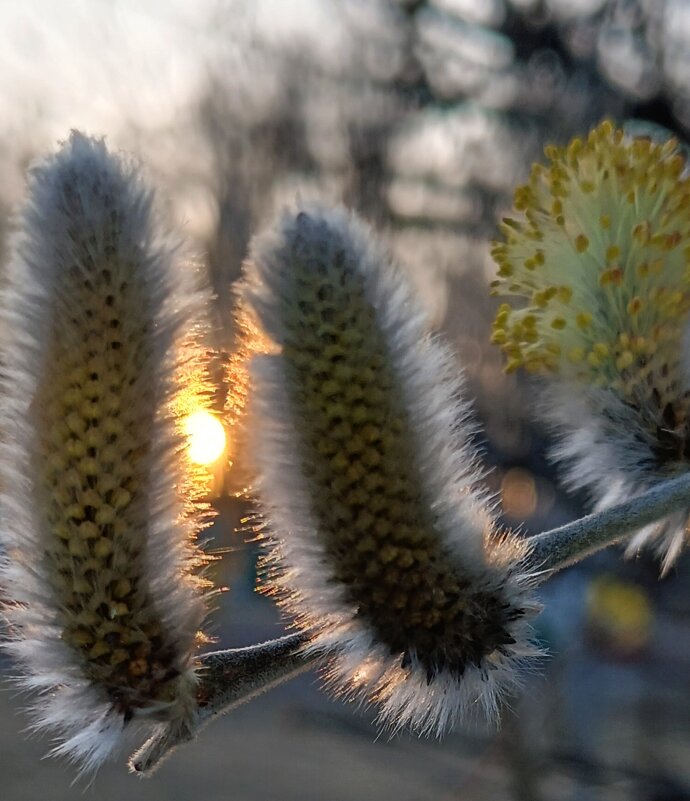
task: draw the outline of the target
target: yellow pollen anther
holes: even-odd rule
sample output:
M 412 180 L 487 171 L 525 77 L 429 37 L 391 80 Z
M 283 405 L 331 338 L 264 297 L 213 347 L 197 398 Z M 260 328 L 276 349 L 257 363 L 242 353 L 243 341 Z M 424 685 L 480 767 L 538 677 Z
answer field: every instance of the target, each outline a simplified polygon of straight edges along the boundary
M 551 194 L 555 197 L 567 198 L 569 193 L 562 183 L 557 181 L 554 181 L 551 186 Z
M 675 248 L 681 241 L 682 237 L 680 231 L 674 231 L 674 232 L 666 236 L 662 246 L 664 250 L 669 251 Z
M 521 228 L 520 224 L 515 220 L 511 219 L 513 218 L 503 217 L 501 223 L 501 227 L 509 230 L 507 231 L 514 230 L 519 231 Z
M 581 347 L 577 346 L 572 348 L 568 352 L 568 358 L 571 362 L 576 364 L 584 361 L 585 355 L 585 350 Z
M 623 273 L 620 267 L 614 267 L 602 272 L 599 279 L 600 286 L 604 287 L 610 285 L 621 286 L 623 279 Z
M 573 167 L 576 163 L 578 154 L 582 151 L 583 145 L 582 140 L 578 138 L 574 138 L 567 147 L 567 158 Z
M 534 358 L 535 359 L 530 359 L 525 362 L 524 368 L 528 373 L 535 374 L 541 371 L 544 367 L 544 363 L 542 360 Z
M 599 219 L 600 224 L 603 229 L 609 229 L 611 224 L 610 216 L 606 214 L 602 214 Z
M 552 319 L 551 324 L 550 322 L 551 327 L 557 330 L 561 330 L 565 328 L 567 324 L 566 320 L 561 317 L 557 317 Z
M 606 358 L 610 355 L 610 350 L 609 346 L 605 343 L 595 343 L 592 348 L 592 351 L 598 356 L 602 358 Z
M 615 260 L 619 258 L 620 254 L 620 248 L 616 245 L 610 245 L 606 251 L 606 260 L 610 262 Z
M 591 323 L 592 319 L 592 315 L 588 312 L 581 312 L 576 315 L 576 323 L 579 328 L 583 330 L 587 329 Z
M 650 238 L 650 225 L 648 221 L 644 221 L 634 226 L 632 233 L 633 237 L 638 244 L 642 245 L 646 245 Z
M 517 211 L 524 211 L 530 204 L 530 192 L 528 187 L 523 186 L 516 188 L 514 195 L 514 206 Z
M 634 361 L 634 356 L 632 352 L 628 350 L 622 352 L 616 361 L 616 366 L 618 370 L 623 370 L 630 366 Z
M 636 296 L 628 303 L 627 308 L 628 313 L 633 316 L 639 313 L 643 306 L 643 302 L 640 298 Z
M 513 358 L 508 361 L 504 369 L 504 373 L 512 373 L 518 370 L 522 365 L 522 359 L 517 358 Z
M 575 248 L 578 253 L 582 253 L 586 251 L 589 245 L 589 241 L 587 237 L 583 234 L 579 234 L 575 240 Z
M 670 306 L 676 306 L 680 304 L 683 299 L 683 293 L 678 290 L 674 290 L 668 297 L 667 302 Z

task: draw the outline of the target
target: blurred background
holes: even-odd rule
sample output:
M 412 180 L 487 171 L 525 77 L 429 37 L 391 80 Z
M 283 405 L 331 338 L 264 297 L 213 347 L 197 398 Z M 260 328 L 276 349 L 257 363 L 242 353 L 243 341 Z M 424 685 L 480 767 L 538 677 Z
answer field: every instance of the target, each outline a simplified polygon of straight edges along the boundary
M 207 269 L 216 294 L 211 342 L 218 377 L 234 346 L 229 289 L 238 276 L 251 234 L 277 209 L 298 199 L 346 202 L 381 230 L 426 304 L 432 322 L 453 342 L 484 430 L 482 445 L 492 488 L 501 495 L 506 522 L 532 534 L 582 514 L 585 499 L 564 496 L 547 458 L 548 442 L 534 414 L 530 381 L 502 374 L 500 354 L 487 344 L 495 305 L 486 290 L 493 271 L 487 246 L 519 183 L 547 142 L 562 143 L 606 117 L 650 128 L 660 126 L 685 140 L 690 128 L 690 0 L 95 0 L 0 0 L 0 251 L 4 258 L 28 164 L 77 127 L 142 160 L 197 263 Z M 146 801 L 259 801 L 373 800 L 674 801 L 690 798 L 690 566 L 686 557 L 663 582 L 652 558 L 625 562 L 612 550 L 565 572 L 541 589 L 546 608 L 537 633 L 552 655 L 507 712 L 500 732 L 467 728 L 438 742 L 378 735 L 369 715 L 321 695 L 315 675 L 304 676 L 219 720 L 144 784 L 116 764 L 101 771 L 90 789 L 71 786 L 73 770 L 51 761 L 38 762 L 48 744 L 27 741 L 20 731 L 26 724 L 8 683 L 0 697 L 0 800 L 131 799 Z M 235 494 L 245 482 L 240 451 L 218 472 L 212 547 L 225 553 L 215 567 L 217 583 L 228 586 L 212 619 L 219 646 L 241 646 L 279 635 L 283 628 L 271 603 L 254 592 L 257 544 L 237 529 L 248 508 Z M 226 386 L 217 378 L 217 406 L 222 409 Z

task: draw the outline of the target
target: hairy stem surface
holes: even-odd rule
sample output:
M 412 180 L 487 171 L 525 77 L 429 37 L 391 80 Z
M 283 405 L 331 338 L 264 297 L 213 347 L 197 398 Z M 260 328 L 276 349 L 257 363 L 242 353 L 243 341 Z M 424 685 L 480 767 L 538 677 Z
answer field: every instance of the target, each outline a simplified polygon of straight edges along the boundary
M 200 729 L 213 719 L 319 663 L 325 655 L 304 650 L 310 639 L 308 633 L 296 633 L 276 640 L 244 648 L 213 652 L 200 656 L 199 684 L 197 690 L 197 715 L 193 727 L 162 726 L 130 759 L 130 768 L 141 775 L 149 774 L 180 744 L 192 740 Z M 621 541 L 641 528 L 679 511 L 690 510 L 690 474 L 668 481 L 626 502 L 530 538 L 531 549 L 527 557 L 532 572 L 541 583 L 555 573 L 606 547 Z
M 669 480 L 638 496 L 604 511 L 588 515 L 580 519 L 530 538 L 531 549 L 528 559 L 534 570 L 544 574 L 542 580 L 600 550 L 623 540 L 638 530 L 671 514 L 690 509 L 690 474 Z
M 130 770 L 141 775 L 150 775 L 172 752 L 178 745 L 193 739 L 200 730 L 212 720 L 291 678 L 305 671 L 318 660 L 318 655 L 303 650 L 309 639 L 308 635 L 300 632 L 271 641 L 247 647 L 207 653 L 199 657 L 196 718 L 193 726 L 183 728 L 173 725 L 161 726 L 129 760 Z

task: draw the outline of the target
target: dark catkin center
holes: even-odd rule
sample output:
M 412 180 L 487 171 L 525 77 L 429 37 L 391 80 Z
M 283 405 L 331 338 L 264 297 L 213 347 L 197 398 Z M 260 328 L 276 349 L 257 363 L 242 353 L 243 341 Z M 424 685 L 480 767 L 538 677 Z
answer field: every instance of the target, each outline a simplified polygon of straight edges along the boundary
M 650 401 L 645 407 L 638 409 L 638 412 L 646 424 L 650 435 L 652 456 L 652 468 L 659 472 L 672 475 L 677 472 L 685 470 L 690 459 L 690 430 L 688 418 L 688 408 L 690 397 L 679 389 L 676 402 L 667 401 L 663 406 L 658 392 L 653 390 Z M 648 420 L 650 407 L 653 415 L 652 421 Z
M 36 456 L 36 473 L 45 511 L 43 523 L 48 533 L 45 558 L 60 611 L 58 616 L 63 641 L 78 653 L 86 677 L 104 688 L 127 719 L 139 708 L 176 697 L 176 648 L 168 641 L 144 580 L 150 443 L 156 403 L 153 393 L 154 355 L 151 351 L 151 313 L 146 307 L 147 288 L 131 267 L 118 261 L 115 246 L 107 240 L 76 249 L 79 263 L 62 277 L 61 304 L 54 311 L 46 360 L 46 373 L 38 392 L 39 438 Z
M 299 431 L 304 478 L 310 487 L 314 519 L 325 546 L 333 579 L 345 587 L 348 601 L 357 606 L 357 614 L 393 654 L 401 654 L 403 667 L 414 660 L 426 670 L 429 681 L 444 668 L 460 677 L 468 666 L 480 666 L 485 657 L 513 642 L 509 624 L 523 613 L 506 602 L 499 590 L 477 589 L 477 579 L 463 571 L 444 546 L 415 464 L 415 444 L 383 334 L 365 294 L 363 278 L 340 251 L 327 266 L 317 258 L 294 257 L 291 264 L 295 289 L 289 304 L 283 353 L 288 377 L 289 397 Z

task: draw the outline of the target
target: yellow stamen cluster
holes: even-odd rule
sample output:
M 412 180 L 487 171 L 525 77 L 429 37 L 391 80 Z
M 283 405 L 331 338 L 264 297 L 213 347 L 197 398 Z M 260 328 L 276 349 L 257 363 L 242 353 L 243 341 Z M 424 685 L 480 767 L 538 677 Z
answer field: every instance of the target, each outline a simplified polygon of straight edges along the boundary
M 650 404 L 668 415 L 675 429 L 685 420 L 689 404 L 680 384 L 679 366 L 681 339 L 690 307 L 690 179 L 684 175 L 684 161 L 673 138 L 661 145 L 646 138 L 630 138 L 606 120 L 583 139 L 575 138 L 565 148 L 546 147 L 547 164 L 534 164 L 528 183 L 516 189 L 514 204 L 521 219 L 504 219 L 501 229 L 505 240 L 495 244 L 492 253 L 498 267 L 498 278 L 492 284 L 492 293 L 510 299 L 499 307 L 491 340 L 505 352 L 508 372 L 522 367 L 533 373 L 557 373 L 593 385 L 612 388 L 626 401 L 639 407 Z

